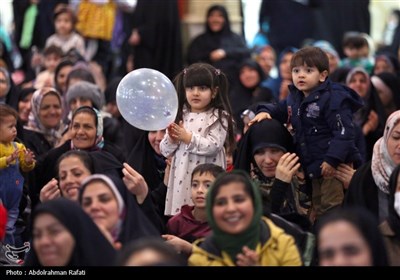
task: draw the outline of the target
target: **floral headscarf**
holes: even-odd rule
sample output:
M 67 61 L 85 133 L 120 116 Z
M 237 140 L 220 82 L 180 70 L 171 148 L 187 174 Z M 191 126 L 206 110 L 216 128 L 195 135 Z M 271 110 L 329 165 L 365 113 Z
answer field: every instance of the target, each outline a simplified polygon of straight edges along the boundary
M 387 144 L 389 138 L 395 126 L 399 123 L 400 119 L 400 110 L 399 110 L 392 113 L 387 119 L 384 131 L 384 135 L 375 143 L 373 151 L 371 167 L 374 180 L 379 189 L 385 193 L 389 195 L 389 179 L 391 174 L 396 166 L 389 154 Z
M 59 99 L 61 108 L 62 108 L 62 101 L 61 97 L 59 93 L 56 89 L 48 87 L 43 88 L 39 89 L 34 92 L 31 101 L 31 110 L 27 126 L 25 128 L 28 130 L 34 131 L 43 134 L 47 141 L 54 147 L 60 139 L 62 137 L 62 133 L 64 129 L 64 125 L 63 124 L 60 116 L 60 122 L 56 127 L 52 128 L 46 128 L 42 123 L 39 117 L 40 109 L 42 101 L 44 97 L 50 94 L 55 95 Z

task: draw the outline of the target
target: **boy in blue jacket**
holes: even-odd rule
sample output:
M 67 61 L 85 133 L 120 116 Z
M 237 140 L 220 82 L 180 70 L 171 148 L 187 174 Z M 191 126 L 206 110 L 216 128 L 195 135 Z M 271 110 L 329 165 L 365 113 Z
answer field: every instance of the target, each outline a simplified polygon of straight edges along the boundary
M 293 55 L 291 62 L 293 85 L 289 86 L 290 93 L 287 99 L 277 104 L 259 105 L 256 117 L 249 124 L 266 119 L 274 118 L 282 123 L 286 123 L 294 138 L 297 153 L 307 176 L 312 182 L 313 193 L 312 198 L 314 209 L 318 217 L 330 209 L 341 204 L 344 197 L 343 187 L 342 183 L 333 177 L 337 166 L 342 163 L 358 165 L 361 161 L 361 156 L 355 145 L 355 131 L 353 121 L 353 113 L 363 106 L 362 101 L 356 92 L 343 85 L 332 82 L 328 79 L 329 69 L 329 63 L 327 55 L 318 47 L 304 47 Z

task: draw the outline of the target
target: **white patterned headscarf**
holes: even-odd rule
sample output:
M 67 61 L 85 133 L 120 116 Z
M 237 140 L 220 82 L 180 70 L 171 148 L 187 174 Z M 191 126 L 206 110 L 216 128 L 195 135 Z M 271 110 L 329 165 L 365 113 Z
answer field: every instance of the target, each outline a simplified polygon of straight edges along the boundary
M 80 203 L 82 206 L 82 198 L 84 191 L 89 183 L 93 182 L 98 180 L 103 182 L 105 185 L 109 187 L 117 201 L 118 209 L 118 221 L 114 228 L 112 229 L 111 234 L 115 242 L 117 240 L 120 233 L 122 229 L 122 225 L 125 217 L 126 215 L 125 204 L 123 199 L 118 189 L 113 181 L 108 177 L 104 175 L 100 174 L 93 174 L 88 177 L 81 183 L 80 196 L 79 201 L 80 199 Z
M 102 149 L 104 147 L 103 126 L 103 118 L 100 111 L 92 107 L 86 106 L 82 106 L 75 110 L 72 117 L 72 121 L 71 126 L 73 122 L 75 117 L 75 116 L 82 112 L 86 112 L 88 113 L 90 112 L 95 116 L 97 125 L 96 126 L 96 137 L 95 142 L 93 146 L 87 149 L 88 150 L 90 151 Z M 74 142 L 72 138 L 71 145 L 71 149 L 76 149 L 73 142 Z
M 373 177 L 376 184 L 383 193 L 389 194 L 389 178 L 396 166 L 393 160 L 390 156 L 388 150 L 387 144 L 388 140 L 391 135 L 394 128 L 400 121 L 400 110 L 399 110 L 392 113 L 388 118 L 385 125 L 384 134 L 379 140 L 375 143 L 373 151 L 371 167 Z
M 25 129 L 37 132 L 43 134 L 47 141 L 54 147 L 62 137 L 62 133 L 64 129 L 64 126 L 61 119 L 61 114 L 59 123 L 56 127 L 52 128 L 46 128 L 42 123 L 39 116 L 42 101 L 43 101 L 44 97 L 51 94 L 57 96 L 60 102 L 60 106 L 62 109 L 62 101 L 61 96 L 57 90 L 53 88 L 47 87 L 39 89 L 34 92 L 31 101 L 31 112 L 30 112 L 27 126 L 24 127 Z

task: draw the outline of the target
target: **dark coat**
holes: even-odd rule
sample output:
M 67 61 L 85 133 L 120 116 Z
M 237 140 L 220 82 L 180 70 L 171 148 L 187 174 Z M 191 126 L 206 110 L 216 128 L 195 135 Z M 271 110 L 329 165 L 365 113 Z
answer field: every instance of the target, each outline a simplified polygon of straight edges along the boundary
M 359 152 L 355 145 L 355 131 L 353 121 L 353 113 L 363 105 L 362 101 L 356 92 L 345 86 L 332 82 L 328 79 L 314 90 L 308 97 L 304 97 L 304 94 L 292 85 L 289 87 L 290 93 L 287 99 L 282 101 L 276 105 L 260 105 L 257 113 L 262 112 L 269 112 L 272 117 L 283 123 L 290 123 L 293 128 L 294 137 L 296 148 L 296 153 L 300 156 L 301 164 L 305 168 L 306 174 L 311 179 L 321 177 L 321 171 L 320 166 L 324 161 L 335 167 L 341 163 L 348 163 L 352 162 L 359 165 L 361 161 L 361 157 Z
M 154 0 L 138 0 L 133 16 L 133 28 L 138 30 L 141 39 L 140 44 L 134 47 L 134 60 L 135 69 L 142 68 L 151 68 L 160 71 L 171 79 L 182 69 L 182 43 L 177 1 L 175 0 L 164 1 Z
M 354 174 L 351 180 L 349 187 L 346 192 L 343 203 L 343 207 L 358 206 L 368 210 L 376 216 L 376 218 L 379 218 L 378 186 L 376 184 L 373 178 L 371 168 L 371 160 L 359 168 Z

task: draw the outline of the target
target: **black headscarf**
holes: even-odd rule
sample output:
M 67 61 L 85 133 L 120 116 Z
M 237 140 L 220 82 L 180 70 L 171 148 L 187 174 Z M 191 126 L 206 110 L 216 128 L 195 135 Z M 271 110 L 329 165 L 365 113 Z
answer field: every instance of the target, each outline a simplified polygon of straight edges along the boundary
M 383 238 L 378 228 L 378 223 L 375 217 L 368 211 L 363 208 L 355 207 L 354 208 L 350 207 L 351 208 L 333 210 L 325 215 L 318 221 L 317 225 L 317 244 L 316 248 L 318 248 L 319 242 L 319 234 L 324 227 L 332 222 L 343 221 L 347 222 L 354 226 L 362 236 L 370 249 L 372 257 L 373 266 L 388 266 L 387 254 L 385 248 Z
M 127 159 L 127 163 L 139 173 L 143 176 L 148 185 L 148 187 L 152 190 L 156 189 L 163 180 L 163 177 L 166 166 L 165 159 L 162 155 L 158 155 L 154 150 L 150 144 L 148 138 L 148 132 L 143 131 L 132 150 L 131 150 Z
M 123 244 L 133 240 L 148 236 L 159 236 L 160 234 L 155 228 L 139 207 L 135 198 L 130 192 L 119 177 L 108 176 L 109 180 L 102 179 L 103 175 L 96 174 L 86 178 L 81 187 L 79 197 L 79 203 L 82 204 L 82 196 L 88 184 L 93 180 L 99 179 L 103 181 L 108 186 L 109 186 L 112 192 L 118 191 L 123 201 L 123 214 L 120 218 L 122 221 L 122 227 L 118 231 L 118 236 L 115 238 Z M 110 179 L 114 186 L 110 186 Z
M 400 171 L 400 165 L 398 165 L 393 171 L 390 177 L 389 184 L 389 200 L 388 204 L 389 210 L 388 221 L 392 230 L 393 230 L 398 240 L 399 238 L 400 240 L 400 219 L 399 214 L 395 211 L 394 206 L 395 195 L 397 186 L 397 182 Z
M 55 217 L 73 236 L 75 243 L 71 258 L 67 266 L 109 266 L 114 263 L 115 251 L 111 244 L 104 236 L 92 220 L 77 203 L 63 198 L 59 198 L 41 204 L 36 207 L 32 216 L 32 225 L 34 225 L 37 217 L 41 214 L 46 213 Z M 25 264 L 27 266 L 42 266 L 39 262 L 37 254 L 33 247 L 28 254 Z
M 272 119 L 264 120 L 251 126 L 242 139 L 235 157 L 234 166 L 235 169 L 241 169 L 250 172 L 251 170 L 251 162 L 255 167 L 254 155 L 257 150 L 262 148 L 269 147 L 279 148 L 285 152 L 294 152 L 292 137 L 286 128 L 276 120 Z

